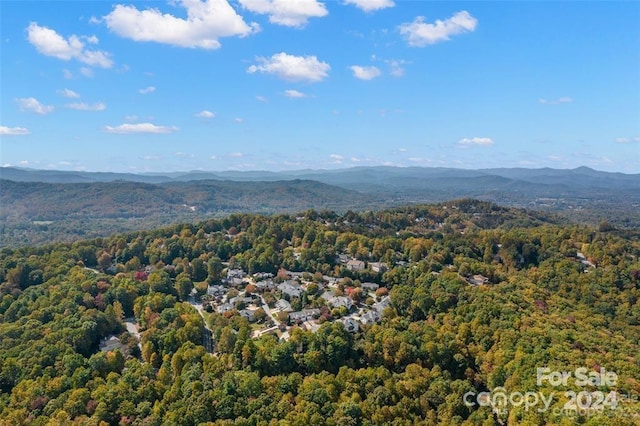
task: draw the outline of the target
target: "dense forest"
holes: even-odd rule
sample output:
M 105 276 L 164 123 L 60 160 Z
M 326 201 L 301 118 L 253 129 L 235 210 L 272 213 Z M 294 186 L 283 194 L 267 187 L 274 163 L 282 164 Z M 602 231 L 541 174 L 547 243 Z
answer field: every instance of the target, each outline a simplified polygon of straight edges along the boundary
M 603 221 L 599 227 L 565 224 L 543 213 L 503 207 L 487 202 L 464 199 L 437 204 L 339 214 L 328 210 L 279 215 L 237 214 L 207 221 L 68 243 L 0 250 L 0 424 L 63 425 L 375 425 L 503 425 L 633 425 L 640 424 L 640 234 L 633 230 L 619 231 Z M 515 397 L 505 402 L 494 397 L 498 388 L 509 395 L 533 393 L 550 399 L 549 404 L 525 405 Z M 561 385 L 539 378 L 539 368 L 574 374 Z M 616 380 L 581 383 L 575 379 L 579 370 L 590 376 L 609 371 Z M 314 320 L 294 321 L 294 312 L 313 312 Z M 258 297 L 267 305 L 248 314 L 247 306 Z M 293 309 L 276 311 L 278 302 Z
M 356 205 L 364 208 L 385 205 L 371 197 L 357 192 L 316 182 L 301 180 L 267 182 L 197 181 L 155 184 L 128 181 L 75 183 L 20 182 L 0 179 L 0 247 L 14 247 L 103 237 L 117 233 L 147 229 L 183 222 L 193 222 L 240 212 L 268 214 L 279 213 L 293 213 L 312 208 L 328 208 L 334 210 L 344 211 Z
M 105 237 L 112 234 L 222 217 L 235 213 L 293 213 L 310 209 L 327 209 L 339 212 L 377 210 L 403 205 L 432 203 L 461 198 L 471 198 L 494 202 L 500 205 L 555 213 L 575 223 L 597 226 L 604 218 L 619 229 L 640 229 L 640 175 L 602 172 L 583 167 L 570 170 L 517 168 L 476 170 L 417 167 L 361 167 L 333 170 L 307 170 L 274 172 L 260 171 L 194 172 L 145 175 L 140 174 L 29 170 L 0 166 L 0 247 L 15 247 Z

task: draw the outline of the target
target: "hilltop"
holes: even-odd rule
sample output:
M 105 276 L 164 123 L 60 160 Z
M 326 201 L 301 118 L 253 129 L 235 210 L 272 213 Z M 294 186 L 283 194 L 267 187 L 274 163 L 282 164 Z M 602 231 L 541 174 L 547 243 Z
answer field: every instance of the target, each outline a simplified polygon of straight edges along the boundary
M 442 168 L 361 167 L 335 170 L 304 170 L 284 172 L 249 171 L 245 172 L 197 172 L 157 174 L 103 173 L 32 170 L 5 167 L 0 169 L 0 200 L 2 204 L 0 246 L 13 246 L 51 241 L 65 241 L 94 236 L 105 236 L 111 233 L 206 219 L 236 212 L 272 213 L 301 211 L 307 209 L 330 209 L 340 212 L 376 209 L 397 205 L 437 202 L 466 197 L 495 202 L 501 205 L 533 209 L 556 213 L 576 222 L 595 225 L 604 220 L 619 228 L 640 228 L 640 175 L 602 172 L 584 167 L 570 170 L 548 169 L 495 169 L 473 170 Z

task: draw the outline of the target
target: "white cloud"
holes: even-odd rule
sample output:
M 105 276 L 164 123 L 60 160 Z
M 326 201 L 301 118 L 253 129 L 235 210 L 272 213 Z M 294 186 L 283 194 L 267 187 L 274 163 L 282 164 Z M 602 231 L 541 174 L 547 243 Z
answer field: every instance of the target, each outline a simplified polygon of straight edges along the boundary
M 127 121 L 131 122 L 138 121 L 138 117 L 135 115 L 129 115 L 124 117 L 124 120 Z
M 344 161 L 344 157 L 340 155 L 336 154 L 330 154 L 329 157 L 331 161 L 329 162 L 336 164 L 340 164 Z
M 238 117 L 234 119 L 234 122 L 239 123 L 239 124 L 244 122 L 244 119 L 239 117 Z
M 214 118 L 216 114 L 210 111 L 204 110 L 199 112 L 194 116 L 201 118 Z
M 156 87 L 152 86 L 148 86 L 148 87 L 141 89 L 140 89 L 137 91 L 141 94 L 146 94 L 153 93 L 156 89 Z
M 45 115 L 53 111 L 55 107 L 41 104 L 38 100 L 32 97 L 28 98 L 17 98 L 16 101 L 18 102 L 19 106 L 22 111 L 31 111 L 41 115 Z
M 173 154 L 175 155 L 174 156 L 181 158 L 195 158 L 195 154 L 182 152 L 177 152 Z
M 64 88 L 66 89 L 57 90 L 57 93 L 62 96 L 68 98 L 80 98 L 80 95 L 72 90 L 68 89 Z
M 472 138 L 464 138 L 458 141 L 458 146 L 462 147 L 483 146 L 490 146 L 494 144 L 494 142 L 491 138 L 485 137 L 474 137 Z
M 244 156 L 243 153 L 239 152 L 233 152 L 235 153 L 230 153 L 229 156 L 235 158 L 242 158 Z
M 259 57 L 257 60 L 260 64 L 250 66 L 247 70 L 248 73 L 262 72 L 275 75 L 283 80 L 292 81 L 318 82 L 327 77 L 330 66 L 325 62 L 319 61 L 316 56 L 300 56 L 290 55 L 284 52 L 275 54 L 270 58 Z
M 0 135 L 26 135 L 30 134 L 30 132 L 27 128 L 15 127 L 0 126 Z
M 40 26 L 32 21 L 27 29 L 29 42 L 42 54 L 67 61 L 73 59 L 91 66 L 96 66 L 104 68 L 110 68 L 113 64 L 109 53 L 102 51 L 85 49 L 85 44 L 80 38 L 84 39 L 91 43 L 97 43 L 97 38 L 93 37 L 79 37 L 73 34 L 66 39 L 55 31 L 49 28 Z
M 71 79 L 73 78 L 73 74 L 67 69 L 63 69 L 63 75 L 65 79 Z
M 93 77 L 93 71 L 91 68 L 85 67 L 81 67 L 80 69 L 80 73 L 84 76 L 89 78 Z
M 151 134 L 163 134 L 172 133 L 179 130 L 176 126 L 158 126 L 151 123 L 147 123 L 129 124 L 125 123 L 115 127 L 109 126 L 105 126 L 103 130 L 108 133 L 121 134 L 142 134 L 146 133 Z
M 99 43 L 99 39 L 94 35 L 90 36 L 82 36 L 82 38 L 91 44 L 97 44 Z
M 92 104 L 90 104 L 83 102 L 77 102 L 79 103 L 75 103 L 67 104 L 66 107 L 72 109 L 84 111 L 102 111 L 106 109 L 106 105 L 104 103 L 100 102 Z
M 190 48 L 218 49 L 221 45 L 218 39 L 222 37 L 239 36 L 246 36 L 259 30 L 259 26 L 254 23 L 249 25 L 236 12 L 227 0 L 179 0 L 177 3 L 186 9 L 186 20 L 153 8 L 140 10 L 130 5 L 116 5 L 111 13 L 103 17 L 108 28 L 119 36 L 137 41 L 149 41 Z
M 539 99 L 539 103 L 544 104 L 554 105 L 573 102 L 573 99 L 569 97 L 561 97 L 559 98 L 554 100 L 550 100 L 543 98 Z
M 345 0 L 344 4 L 350 4 L 354 5 L 362 10 L 366 12 L 371 12 L 396 6 L 393 0 Z
M 391 69 L 390 74 L 395 77 L 400 77 L 404 76 L 405 72 L 403 65 L 410 63 L 404 60 L 388 60 L 384 63 L 388 64 Z
M 267 14 L 271 23 L 289 27 L 302 28 L 308 23 L 308 19 L 314 17 L 325 17 L 328 13 L 324 4 L 316 0 L 239 0 L 239 3 L 246 9 L 252 12 L 260 14 Z
M 284 95 L 289 98 L 304 98 L 308 96 L 304 93 L 298 91 L 296 90 L 290 89 L 284 91 Z
M 478 21 L 466 11 L 461 11 L 444 20 L 436 20 L 435 23 L 428 23 L 424 22 L 425 17 L 419 16 L 413 22 L 401 24 L 399 28 L 400 33 L 405 37 L 410 46 L 418 47 L 422 47 L 440 42 L 449 40 L 451 36 L 474 31 L 477 25 Z
M 266 97 L 258 95 L 257 97 L 256 95 L 256 99 L 260 102 L 268 102 L 268 99 Z
M 640 143 L 640 136 L 636 137 L 620 137 L 615 139 L 615 142 L 618 143 L 622 144 L 633 143 Z
M 354 65 L 349 67 L 352 70 L 354 77 L 364 80 L 371 80 L 381 75 L 381 71 L 377 67 L 373 66 L 362 66 Z

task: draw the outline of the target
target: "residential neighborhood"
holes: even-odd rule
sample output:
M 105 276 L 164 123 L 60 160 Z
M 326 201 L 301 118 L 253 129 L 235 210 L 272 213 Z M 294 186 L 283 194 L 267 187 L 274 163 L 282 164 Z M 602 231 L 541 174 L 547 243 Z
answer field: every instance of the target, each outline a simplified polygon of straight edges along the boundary
M 387 290 L 374 282 L 361 282 L 332 276 L 280 270 L 277 275 L 261 272 L 250 275 L 242 269 L 229 267 L 220 283 L 209 285 L 205 294 L 199 294 L 194 288 L 190 300 L 206 321 L 209 314 L 215 313 L 227 316 L 240 315 L 252 324 L 252 337 L 257 338 L 265 334 L 276 334 L 279 339 L 287 340 L 293 328 L 298 327 L 315 333 L 324 322 L 340 321 L 348 332 L 355 333 L 382 320 L 384 309 L 391 305 Z M 346 255 L 341 255 L 338 260 L 350 270 L 362 270 L 368 267 L 373 271 L 381 272 L 386 270 L 386 265 L 382 263 L 373 263 L 369 265 Z

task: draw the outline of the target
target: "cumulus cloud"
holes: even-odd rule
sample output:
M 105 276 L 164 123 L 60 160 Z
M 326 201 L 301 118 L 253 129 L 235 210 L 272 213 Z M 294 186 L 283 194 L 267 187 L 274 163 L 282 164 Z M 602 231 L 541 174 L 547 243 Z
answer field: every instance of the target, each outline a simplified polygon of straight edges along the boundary
M 41 115 L 45 115 L 53 111 L 55 107 L 47 105 L 42 104 L 36 99 L 32 97 L 28 98 L 17 98 L 16 100 L 19 106 L 22 111 L 31 111 Z
M 102 18 L 111 31 L 122 37 L 136 41 L 155 42 L 189 48 L 218 49 L 221 45 L 218 39 L 222 37 L 241 36 L 247 36 L 259 30 L 259 26 L 254 23 L 248 24 L 236 12 L 227 0 L 181 0 L 177 2 L 186 10 L 186 19 L 162 12 L 154 8 L 140 10 L 131 5 L 116 5 L 111 13 Z
M 289 98 L 304 98 L 308 96 L 306 94 L 296 90 L 290 89 L 284 91 L 284 95 Z
M 194 116 L 201 118 L 214 118 L 216 114 L 210 111 L 204 110 L 199 112 Z
M 64 89 L 57 90 L 57 93 L 62 96 L 68 98 L 80 98 L 80 95 L 72 90 L 66 88 Z
M 494 144 L 494 142 L 491 138 L 485 137 L 474 137 L 472 138 L 464 138 L 458 141 L 458 146 L 462 147 L 483 146 L 490 146 Z
M 243 8 L 255 13 L 269 15 L 269 22 L 279 25 L 298 28 L 304 27 L 308 22 L 309 18 L 326 16 L 328 13 L 324 4 L 316 0 L 238 0 Z
M 366 12 L 371 12 L 396 6 L 393 0 L 345 0 L 344 4 L 349 4 L 354 5 L 362 10 Z
M 400 33 L 404 36 L 410 46 L 421 47 L 449 40 L 451 36 L 474 31 L 479 21 L 466 11 L 461 11 L 444 20 L 436 20 L 434 24 L 425 22 L 425 18 L 421 16 L 415 18 L 413 22 L 401 24 L 399 28 Z
M 81 37 L 74 35 L 65 38 L 52 29 L 39 25 L 35 22 L 31 22 L 27 29 L 29 42 L 42 54 L 67 61 L 74 59 L 87 65 L 105 68 L 110 68 L 113 64 L 109 53 L 103 51 L 86 49 L 83 40 L 93 43 L 97 43 L 97 38 L 93 37 Z
M 254 73 L 258 72 L 272 74 L 284 80 L 291 81 L 318 82 L 326 78 L 330 69 L 330 65 L 325 62 L 319 61 L 316 56 L 300 56 L 290 55 L 284 52 L 280 52 L 268 58 L 261 57 L 257 58 L 259 65 L 251 65 L 247 70 L 248 73 Z
M 618 143 L 622 144 L 635 143 L 640 143 L 640 136 L 636 137 L 620 137 L 615 139 L 615 142 Z
M 352 70 L 354 77 L 364 80 L 371 80 L 381 75 L 381 71 L 377 67 L 373 66 L 362 66 L 354 65 L 349 67 Z
M 539 103 L 543 104 L 554 105 L 569 103 L 573 102 L 573 99 L 569 97 L 562 97 L 553 100 L 549 100 L 544 98 L 539 99 Z
M 148 86 L 148 87 L 141 89 L 140 89 L 137 91 L 141 94 L 148 94 L 154 92 L 156 89 L 156 87 L 152 86 Z
M 67 108 L 84 111 L 102 111 L 106 109 L 106 105 L 104 103 L 100 102 L 92 104 L 90 104 L 83 102 L 79 102 L 77 103 L 71 103 L 66 105 Z
M 336 154 L 329 154 L 330 162 L 336 164 L 340 164 L 344 161 L 344 157 L 340 155 Z
M 0 135 L 12 136 L 19 135 L 26 135 L 30 134 L 30 132 L 27 128 L 15 127 L 0 126 Z
M 140 123 L 134 124 L 126 123 L 118 126 L 105 126 L 103 130 L 108 133 L 121 134 L 163 134 L 172 133 L 179 130 L 176 126 L 158 126 L 151 123 Z

